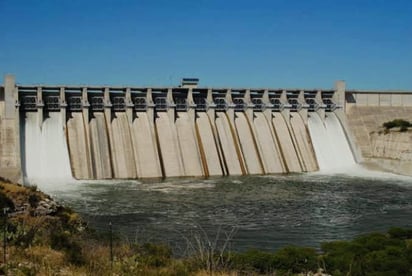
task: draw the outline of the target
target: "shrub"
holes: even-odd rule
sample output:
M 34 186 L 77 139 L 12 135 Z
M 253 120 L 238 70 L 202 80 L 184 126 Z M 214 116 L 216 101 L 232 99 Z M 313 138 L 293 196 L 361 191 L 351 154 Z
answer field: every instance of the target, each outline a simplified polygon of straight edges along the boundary
M 350 242 L 333 242 L 322 244 L 322 251 L 324 252 L 322 259 L 328 272 L 334 275 L 343 275 L 347 274 L 354 275 L 410 275 L 412 271 L 410 269 L 412 266 L 412 249 L 407 246 L 408 238 L 412 235 L 412 231 L 398 228 L 393 228 L 388 231 L 388 234 L 374 233 L 359 236 Z
M 273 273 L 274 271 L 281 272 L 302 273 L 306 273 L 310 271 L 316 271 L 318 268 L 318 257 L 316 251 L 312 248 L 289 246 L 279 250 L 275 253 L 266 252 L 254 249 L 253 250 L 249 250 L 243 253 L 235 253 L 231 262 L 231 268 L 236 270 L 254 272 L 265 274 Z
M 256 249 L 252 249 L 242 253 L 235 253 L 231 261 L 231 268 L 234 269 L 244 271 L 254 271 L 260 273 L 268 273 L 273 272 L 276 264 L 275 255 L 272 253 L 261 251 Z
M 381 250 L 388 246 L 403 246 L 404 242 L 400 240 L 396 239 L 392 239 L 388 236 L 382 233 L 369 233 L 371 234 L 362 235 L 358 237 L 353 240 L 353 243 L 358 244 L 366 250 L 368 251 Z
M 400 127 L 401 129 L 401 131 L 406 131 L 408 127 L 412 126 L 412 124 L 409 122 L 405 120 L 401 119 L 396 119 L 391 121 L 383 123 L 383 127 L 386 129 L 390 129 L 396 127 Z
M 18 225 L 9 226 L 9 228 L 8 235 L 11 243 L 20 246 L 24 248 L 26 248 L 32 245 L 35 239 L 35 238 L 37 231 L 36 227 L 30 226 L 26 226 L 22 224 L 18 224 Z
M 63 250 L 68 258 L 69 261 L 73 264 L 79 265 L 84 264 L 84 258 L 82 254 L 81 246 L 75 240 L 71 238 L 69 232 L 65 231 L 56 231 L 51 233 L 51 248 L 57 250 Z
M 10 210 L 14 210 L 15 208 L 15 206 L 12 200 L 6 195 L 2 192 L 0 192 L 0 210 L 3 216 L 3 208 L 9 208 Z
M 312 248 L 291 246 L 288 246 L 277 251 L 275 255 L 275 264 L 278 269 L 290 271 L 293 273 L 306 273 L 310 271 L 316 271 L 318 268 L 318 259 L 316 251 Z
M 28 198 L 29 203 L 32 208 L 36 208 L 37 207 L 39 202 L 40 202 L 40 198 L 39 195 L 35 194 L 36 193 L 31 193 Z
M 145 243 L 140 247 L 141 257 L 141 261 L 145 264 L 149 266 L 158 267 L 164 266 L 170 263 L 172 255 L 172 251 L 171 248 L 166 245 L 161 244 Z
M 365 254 L 366 250 L 360 245 L 345 241 L 336 241 L 332 242 L 324 243 L 320 246 L 323 252 L 322 260 L 324 264 L 325 268 L 329 273 L 333 272 L 333 275 L 344 274 L 346 275 L 350 270 L 354 273 L 360 271 L 361 269 L 359 260 L 361 256 Z
M 37 192 L 38 190 L 37 186 L 35 185 L 29 185 L 28 187 L 31 192 Z
M 393 238 L 394 239 L 402 239 L 400 240 L 408 239 L 412 239 L 412 229 L 405 229 L 397 227 L 394 227 L 388 230 L 389 237 Z
M 373 251 L 367 254 L 364 259 L 364 270 L 366 274 L 370 274 L 378 272 L 383 273 L 383 275 L 407 275 L 410 265 L 408 261 L 405 257 L 403 248 L 390 246 L 382 250 Z

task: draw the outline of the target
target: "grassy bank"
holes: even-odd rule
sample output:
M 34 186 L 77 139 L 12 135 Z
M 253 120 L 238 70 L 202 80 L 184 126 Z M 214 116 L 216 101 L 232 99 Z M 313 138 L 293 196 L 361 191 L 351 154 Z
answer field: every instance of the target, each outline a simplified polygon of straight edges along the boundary
M 385 233 L 372 233 L 360 236 L 351 241 L 328 242 L 320 245 L 321 250 L 289 246 L 273 252 L 251 249 L 245 252 L 230 252 L 223 246 L 211 246 L 200 238 L 195 241 L 194 249 L 189 256 L 178 258 L 173 257 L 171 249 L 167 245 L 155 244 L 132 244 L 116 238 L 111 239 L 108 234 L 99 234 L 88 228 L 75 212 L 56 203 L 49 197 L 33 188 L 24 187 L 2 180 L 0 184 L 0 210 L 8 209 L 8 215 L 2 214 L 0 229 L 0 241 L 2 246 L 6 237 L 6 256 L 0 249 L 0 272 L 12 275 L 312 275 L 320 271 L 326 274 L 337 275 L 412 275 L 412 230 L 394 228 Z

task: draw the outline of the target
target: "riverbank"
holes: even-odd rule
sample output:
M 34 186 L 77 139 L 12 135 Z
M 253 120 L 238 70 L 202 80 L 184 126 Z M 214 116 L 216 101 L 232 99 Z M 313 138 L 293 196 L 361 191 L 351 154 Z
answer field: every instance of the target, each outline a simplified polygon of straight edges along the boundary
M 412 230 L 392 229 L 386 233 L 374 233 L 360 236 L 351 241 L 342 241 L 321 243 L 319 251 L 309 247 L 288 246 L 277 250 L 257 250 L 251 249 L 241 252 L 231 251 L 229 244 L 233 236 L 229 235 L 224 243 L 216 243 L 201 236 L 196 236 L 192 243 L 192 248 L 181 258 L 174 257 L 170 248 L 161 244 L 143 243 L 138 244 L 121 239 L 114 233 L 97 233 L 88 227 L 76 213 L 56 202 L 47 195 L 39 191 L 34 187 L 25 187 L 2 180 L 0 184 L 0 208 L 9 208 L 6 233 L 7 241 L 5 264 L 3 250 L 0 254 L 2 272 L 11 275 L 211 275 L 266 275 L 270 274 L 283 275 L 321 275 L 320 271 L 333 275 L 361 275 L 378 272 L 382 275 L 406 275 L 412 272 Z M 5 224 L 4 215 L 1 221 L 1 241 L 3 245 Z

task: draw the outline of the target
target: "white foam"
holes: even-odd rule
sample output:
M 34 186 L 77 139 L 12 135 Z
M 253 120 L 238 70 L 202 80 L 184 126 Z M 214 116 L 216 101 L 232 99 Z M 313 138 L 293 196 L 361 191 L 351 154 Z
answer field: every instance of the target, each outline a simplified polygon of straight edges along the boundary
M 68 151 L 62 119 L 59 113 L 50 113 L 48 118 L 46 118 L 40 126 L 37 113 L 27 113 L 25 122 L 24 145 L 23 159 L 24 179 L 26 184 L 38 186 L 42 190 L 47 189 L 47 186 L 54 185 L 66 185 L 64 183 L 76 181 L 72 177 Z
M 317 159 L 320 172 L 345 172 L 352 169 L 357 166 L 342 127 L 335 114 L 331 113 L 328 113 L 324 123 L 317 113 L 310 113 L 310 116 L 308 120 L 308 125 Z
M 143 190 L 150 191 L 154 191 L 166 193 L 180 193 L 191 190 L 198 189 L 209 189 L 214 188 L 216 187 L 215 183 L 213 183 L 205 181 L 199 181 L 193 182 L 193 180 L 189 182 L 185 181 L 181 182 L 162 182 L 158 183 L 146 184 L 142 185 L 140 189 Z

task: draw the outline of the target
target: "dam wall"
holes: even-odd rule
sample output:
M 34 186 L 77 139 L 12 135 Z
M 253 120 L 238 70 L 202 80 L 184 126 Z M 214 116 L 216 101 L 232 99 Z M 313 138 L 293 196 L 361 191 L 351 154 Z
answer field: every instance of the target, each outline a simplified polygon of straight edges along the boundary
M 354 140 L 358 146 L 362 155 L 363 163 L 367 166 L 406 175 L 412 175 L 412 129 L 402 133 L 398 130 L 385 131 L 382 127 L 383 123 L 397 119 L 403 119 L 412 122 L 412 92 L 402 91 L 362 91 L 354 90 L 352 91 L 347 91 L 345 105 L 347 122 L 350 129 L 353 134 Z
M 36 159 L 44 175 L 51 166 L 50 161 L 62 167 L 60 172 L 67 177 L 67 168 L 74 179 L 128 179 L 174 177 L 206 177 L 210 176 L 293 173 L 316 171 L 319 167 L 308 125 L 308 118 L 314 114 L 323 120 L 330 114 L 343 107 L 342 95 L 338 97 L 335 90 L 273 89 L 246 89 L 179 87 L 156 88 L 71 86 L 32 86 L 14 85 L 12 106 L 13 120 L 20 129 L 14 132 L 17 146 L 23 148 L 14 161 L 22 166 L 22 178 L 29 179 L 39 178 L 38 169 L 33 168 Z M 48 148 L 53 149 L 60 154 L 61 163 L 49 159 Z M 46 138 L 45 131 L 55 125 L 55 138 Z
M 44 176 L 83 179 L 129 179 L 175 177 L 200 177 L 236 175 L 293 173 L 334 170 L 357 162 L 380 167 L 403 174 L 411 168 L 410 132 L 402 133 L 397 132 L 383 133 L 380 128 L 383 122 L 399 118 L 412 121 L 412 92 L 392 91 L 368 91 L 346 90 L 344 82 L 338 81 L 334 89 L 275 89 L 172 87 L 123 87 L 75 86 L 16 85 L 12 76 L 7 76 L 4 83 L 0 88 L 0 175 L 16 181 Z

